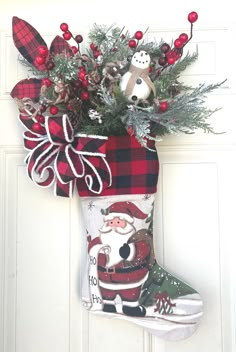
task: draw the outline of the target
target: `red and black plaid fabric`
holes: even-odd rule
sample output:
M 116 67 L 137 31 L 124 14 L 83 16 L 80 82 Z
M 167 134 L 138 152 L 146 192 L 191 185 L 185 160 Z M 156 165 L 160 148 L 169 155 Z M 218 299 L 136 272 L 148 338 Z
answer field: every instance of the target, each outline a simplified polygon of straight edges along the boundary
M 40 95 L 41 84 L 41 80 L 34 78 L 30 78 L 32 79 L 25 79 L 20 81 L 15 85 L 10 94 L 12 98 L 19 98 L 17 99 L 29 98 L 33 100 L 38 99 L 38 98 Z
M 134 136 L 110 136 L 107 142 L 106 158 L 112 173 L 112 186 L 104 189 L 100 196 L 106 196 L 128 194 L 151 194 L 156 193 L 159 167 L 158 156 L 155 147 L 155 142 L 151 141 L 148 141 L 148 147 L 154 151 L 152 151 L 140 145 L 140 144 Z M 83 180 L 79 179 L 77 183 L 78 192 L 81 197 L 90 196 L 96 196 L 88 190 Z
M 47 70 L 45 65 L 38 65 L 35 60 L 38 55 L 38 47 L 42 45 L 47 47 L 47 45 L 41 36 L 36 29 L 27 22 L 19 18 L 14 16 L 12 21 L 13 39 L 16 47 L 24 58 L 30 63 L 36 67 L 41 71 Z
M 61 52 L 66 52 L 70 54 L 70 55 L 74 55 L 70 45 L 69 46 L 68 42 L 61 37 L 60 36 L 56 36 L 52 42 L 50 46 L 50 53 L 54 55 L 59 54 L 63 53 Z

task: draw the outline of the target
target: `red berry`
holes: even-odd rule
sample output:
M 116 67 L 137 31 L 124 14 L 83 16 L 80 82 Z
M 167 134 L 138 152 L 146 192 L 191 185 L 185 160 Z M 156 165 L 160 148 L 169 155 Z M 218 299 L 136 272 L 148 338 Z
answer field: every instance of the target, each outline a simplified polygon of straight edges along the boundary
M 51 80 L 49 78 L 46 78 L 42 79 L 42 80 L 41 84 L 47 86 L 45 87 L 50 87 L 52 84 Z
M 83 71 L 79 71 L 77 76 L 79 76 L 77 77 L 81 80 L 84 80 L 85 78 L 86 73 Z
M 143 32 L 141 31 L 137 31 L 135 34 L 135 39 L 140 40 L 143 38 Z
M 49 60 L 46 64 L 46 68 L 49 70 L 53 70 L 53 69 L 55 66 L 54 62 L 50 60 L 50 62 Z
M 56 115 L 58 113 L 59 109 L 58 110 L 57 106 L 53 105 L 50 107 L 50 112 L 52 115 Z
M 45 57 L 41 56 L 37 56 L 35 60 L 37 61 L 35 62 L 39 65 L 41 65 L 45 64 Z
M 71 46 L 71 48 L 74 54 L 76 54 L 78 52 L 78 48 L 75 46 Z
M 97 48 L 93 42 L 92 44 L 91 42 L 90 47 L 92 51 L 97 50 Z
M 69 101 L 66 105 L 67 110 L 72 111 L 72 107 Z
M 81 66 L 79 67 L 80 71 L 82 71 L 86 72 L 86 70 L 85 66 Z
M 70 40 L 72 36 L 71 32 L 67 31 L 63 33 L 63 36 L 65 40 Z
M 38 122 L 37 122 L 33 124 L 32 127 L 33 131 L 36 132 L 40 132 L 42 127 L 40 123 Z
M 87 88 L 89 83 L 88 84 L 88 80 L 82 80 L 82 86 L 85 88 Z
M 168 102 L 164 101 L 162 102 L 160 102 L 159 109 L 163 112 L 165 112 L 168 108 Z
M 98 58 L 101 54 L 102 53 L 98 50 L 95 50 L 93 54 L 94 54 L 94 58 Z
M 125 39 L 125 35 L 123 34 L 122 33 L 120 37 L 122 41 L 123 40 Z
M 165 65 L 167 62 L 167 58 L 165 57 L 160 57 L 158 61 L 159 65 L 161 66 L 165 66 Z
M 166 54 L 170 49 L 170 48 L 169 44 L 165 43 L 161 45 L 161 49 L 162 53 Z
M 36 117 L 37 121 L 41 124 L 44 124 L 45 122 L 45 117 L 43 115 L 37 114 Z
M 118 50 L 118 48 L 117 47 L 113 47 L 112 50 L 112 52 L 117 52 Z
M 182 43 L 186 43 L 188 40 L 188 35 L 186 33 L 182 33 L 181 35 L 180 33 L 179 39 L 180 39 Z
M 75 40 L 77 43 L 81 43 L 83 40 L 83 39 L 82 35 L 76 35 Z
M 169 65 L 173 65 L 175 62 L 176 61 L 174 57 L 169 57 L 167 62 L 168 62 Z
M 172 57 L 170 58 L 176 58 L 176 54 L 177 55 L 175 51 L 174 50 L 170 50 L 168 54 L 167 55 L 168 58 Z
M 134 131 L 132 126 L 128 126 L 127 131 L 130 136 L 134 135 Z
M 43 45 L 38 47 L 38 52 L 40 56 L 46 57 L 48 54 L 48 48 L 45 46 Z
M 180 39 L 176 39 L 174 42 L 174 44 L 175 48 L 179 48 L 178 49 L 182 48 L 183 44 L 181 40 Z
M 137 44 L 135 40 L 131 39 L 133 40 L 130 40 L 128 45 L 129 45 L 130 48 L 135 48 Z
M 67 23 L 63 23 L 60 25 L 60 29 L 64 32 L 67 32 L 69 28 L 69 27 Z
M 88 100 L 89 99 L 89 95 L 88 91 L 82 91 L 81 95 L 81 99 L 84 100 Z
M 47 108 L 45 105 L 41 105 L 40 107 L 40 111 L 43 112 L 45 112 Z
M 194 12 L 194 11 L 188 14 L 188 21 L 191 23 L 193 23 L 197 21 L 198 17 L 198 16 L 197 12 Z

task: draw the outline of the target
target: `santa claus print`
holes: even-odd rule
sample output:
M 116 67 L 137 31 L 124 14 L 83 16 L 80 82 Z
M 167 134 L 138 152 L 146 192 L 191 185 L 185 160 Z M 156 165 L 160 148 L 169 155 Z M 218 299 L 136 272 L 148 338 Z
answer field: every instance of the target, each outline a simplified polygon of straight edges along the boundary
M 122 310 L 124 314 L 131 316 L 145 316 L 146 312 L 145 307 L 139 304 L 139 300 L 143 284 L 147 279 L 150 266 L 150 261 L 153 251 L 149 231 L 145 222 L 149 215 L 139 209 L 133 202 L 125 201 L 121 201 L 112 204 L 108 207 L 101 210 L 103 218 L 103 224 L 99 230 L 99 236 L 92 239 L 88 236 L 88 250 L 89 254 L 98 248 L 97 265 L 98 283 L 101 295 L 103 306 L 103 311 L 107 312 L 116 313 L 117 311 L 115 302 L 118 295 L 122 302 Z M 135 224 L 135 220 L 140 220 L 144 225 L 141 229 L 136 229 Z M 101 250 L 101 245 L 104 245 Z

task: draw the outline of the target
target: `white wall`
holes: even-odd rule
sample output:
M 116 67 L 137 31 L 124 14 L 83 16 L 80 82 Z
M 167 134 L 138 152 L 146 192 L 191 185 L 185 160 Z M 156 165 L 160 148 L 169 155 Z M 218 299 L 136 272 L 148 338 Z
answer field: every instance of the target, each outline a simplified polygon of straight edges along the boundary
M 236 26 L 234 20 L 233 1 L 216 2 L 211 0 L 202 1 L 160 2 L 149 0 L 144 4 L 139 2 L 81 1 L 66 3 L 61 0 L 49 3 L 45 0 L 35 3 L 27 0 L 15 1 L 0 0 L 0 110 L 1 114 L 0 143 L 0 351 L 7 352 L 89 352 L 108 351 L 167 352 L 232 352 L 236 350 L 235 335 L 235 248 L 234 202 L 235 196 L 235 163 L 236 157 L 234 100 L 236 96 L 236 76 L 234 66 Z M 181 342 L 171 343 L 155 338 L 129 323 L 88 315 L 80 305 L 80 290 L 84 267 L 85 247 L 83 220 L 80 213 L 80 203 L 77 195 L 71 200 L 54 198 L 51 190 L 37 189 L 27 177 L 23 160 L 25 153 L 22 147 L 22 130 L 17 120 L 17 109 L 9 94 L 14 84 L 26 75 L 17 62 L 17 52 L 11 39 L 11 20 L 14 15 L 29 21 L 50 43 L 52 36 L 60 33 L 59 26 L 61 22 L 68 22 L 73 32 L 79 32 L 85 36 L 88 29 L 94 22 L 98 23 L 126 25 L 130 30 L 144 30 L 148 25 L 150 35 L 168 40 L 177 33 L 190 29 L 185 17 L 192 10 L 199 12 L 199 19 L 195 27 L 193 39 L 189 49 L 194 50 L 197 43 L 200 55 L 198 61 L 185 75 L 183 79 L 193 85 L 202 82 L 217 82 L 227 78 L 226 85 L 208 98 L 209 107 L 220 106 L 222 110 L 213 115 L 211 120 L 217 131 L 227 132 L 216 136 L 199 133 L 193 136 L 179 136 L 167 137 L 158 146 L 161 168 L 156 207 L 156 229 L 155 246 L 158 259 L 170 271 L 197 289 L 203 297 L 205 312 L 201 325 L 192 337 Z

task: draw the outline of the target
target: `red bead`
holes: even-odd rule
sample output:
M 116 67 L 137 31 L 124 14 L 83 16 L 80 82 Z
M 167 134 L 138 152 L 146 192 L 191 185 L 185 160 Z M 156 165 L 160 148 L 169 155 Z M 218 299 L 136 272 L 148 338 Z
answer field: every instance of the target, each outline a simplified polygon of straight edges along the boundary
M 89 95 L 88 91 L 82 91 L 81 95 L 81 99 L 84 100 L 88 100 L 89 99 Z
M 179 39 L 180 39 L 182 43 L 186 43 L 188 40 L 188 35 L 185 33 L 183 33 L 179 35 Z
M 37 122 L 33 124 L 32 127 L 33 131 L 36 132 L 40 132 L 42 128 L 41 124 L 38 122 Z
M 174 42 L 174 44 L 175 48 L 179 48 L 178 49 L 182 48 L 183 44 L 181 40 L 180 39 L 176 39 Z
M 39 65 L 41 65 L 45 64 L 45 60 L 46 62 L 45 57 L 41 56 L 37 56 L 35 60 L 37 61 L 35 62 Z
M 38 47 L 38 52 L 40 56 L 46 57 L 48 54 L 48 48 L 45 46 L 43 45 Z
M 135 48 L 137 44 L 135 40 L 130 40 L 129 43 L 129 47 L 131 48 Z
M 74 54 L 76 54 L 78 52 L 78 48 L 75 46 L 71 46 L 71 48 Z
M 53 104 L 50 108 L 50 112 L 52 115 L 56 115 L 58 113 L 59 109 L 54 105 Z
M 197 21 L 198 17 L 198 16 L 197 12 L 194 12 L 194 11 L 188 14 L 188 21 L 191 23 L 193 23 Z
M 140 40 L 143 38 L 143 32 L 141 31 L 137 31 L 135 34 L 135 39 Z
M 83 40 L 83 39 L 82 35 L 76 35 L 75 40 L 77 43 L 81 43 Z
M 52 84 L 51 80 L 49 78 L 46 78 L 42 79 L 42 80 L 41 84 L 47 86 L 45 87 L 50 87 Z
M 165 112 L 168 108 L 168 102 L 164 101 L 162 102 L 160 102 L 159 109 L 163 112 Z
M 66 40 L 70 40 L 72 36 L 71 32 L 67 31 L 64 33 L 63 34 L 63 38 Z
M 60 25 L 60 29 L 64 32 L 67 32 L 69 28 L 69 27 L 67 23 L 63 23 Z

